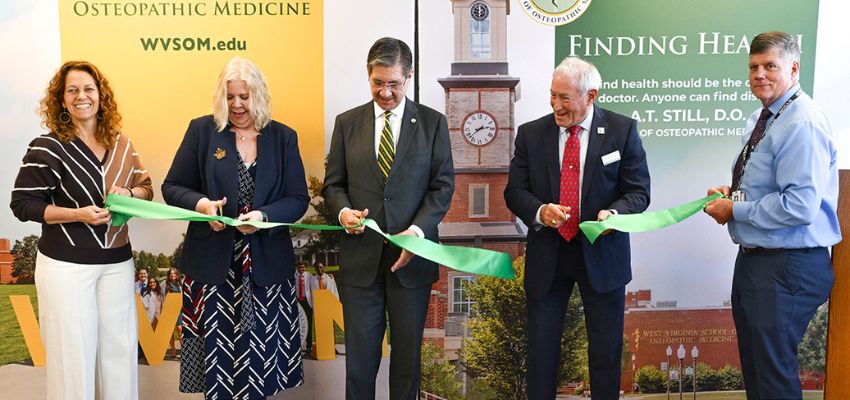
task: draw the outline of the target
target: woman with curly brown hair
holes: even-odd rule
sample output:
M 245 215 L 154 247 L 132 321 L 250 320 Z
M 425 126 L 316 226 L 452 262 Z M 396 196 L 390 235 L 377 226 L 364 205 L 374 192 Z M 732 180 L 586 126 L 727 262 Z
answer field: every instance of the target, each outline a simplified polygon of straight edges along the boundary
M 39 112 L 49 133 L 36 138 L 30 143 L 19 170 L 12 193 L 11 208 L 19 220 L 41 222 L 42 233 L 38 243 L 35 277 L 39 303 L 40 328 L 46 351 L 48 399 L 93 399 L 97 396 L 106 399 L 137 399 L 137 325 L 133 279 L 134 269 L 127 226 L 110 227 L 110 213 L 104 207 L 106 193 L 149 199 L 153 197 L 150 179 L 128 137 L 120 132 L 120 117 L 114 95 L 108 81 L 94 65 L 84 61 L 71 61 L 64 64 L 53 77 L 40 104 Z

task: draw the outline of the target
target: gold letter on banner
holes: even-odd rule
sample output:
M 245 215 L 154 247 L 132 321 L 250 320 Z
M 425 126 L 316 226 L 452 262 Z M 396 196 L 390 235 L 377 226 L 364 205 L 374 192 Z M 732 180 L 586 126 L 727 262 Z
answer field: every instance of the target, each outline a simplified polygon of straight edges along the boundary
M 317 360 L 330 360 L 335 359 L 334 336 L 334 323 L 344 330 L 344 320 L 341 303 L 332 293 L 327 290 L 314 290 L 312 293 L 313 298 L 316 347 L 316 353 L 315 355 Z M 383 339 L 382 348 L 382 356 L 388 356 L 387 341 L 387 336 L 385 332 Z
M 39 330 L 39 326 L 30 300 L 30 296 L 26 295 L 10 295 L 10 300 L 20 327 L 34 366 L 42 368 L 45 364 L 45 350 Z
M 175 293 L 168 293 L 165 299 L 159 318 L 156 330 L 154 330 L 150 322 L 148 321 L 146 312 L 141 300 L 140 296 L 136 293 L 136 302 L 138 325 L 138 339 L 149 365 L 157 365 L 161 364 L 168 347 L 169 339 L 175 328 L 182 304 L 182 298 L 181 294 Z

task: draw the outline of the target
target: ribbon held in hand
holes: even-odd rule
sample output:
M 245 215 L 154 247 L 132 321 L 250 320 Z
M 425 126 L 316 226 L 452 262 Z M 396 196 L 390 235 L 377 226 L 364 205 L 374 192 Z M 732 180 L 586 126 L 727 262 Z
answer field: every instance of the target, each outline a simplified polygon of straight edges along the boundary
M 675 207 L 658 211 L 635 214 L 627 214 L 613 215 L 602 221 L 585 221 L 578 226 L 592 244 L 605 231 L 609 229 L 631 233 L 652 231 L 678 223 L 684 220 L 703 209 L 708 202 L 724 196 L 720 193 L 715 194 Z
M 442 245 L 429 240 L 407 235 L 390 235 L 382 231 L 374 220 L 365 219 L 363 223 L 366 227 L 376 232 L 395 245 L 418 256 L 459 271 L 510 279 L 515 279 L 511 260 L 509 254 L 478 248 Z M 324 231 L 340 231 L 345 229 L 341 226 L 252 221 L 241 221 L 230 217 L 208 215 L 189 210 L 141 199 L 109 194 L 106 199 L 105 206 L 112 215 L 112 225 L 117 226 L 123 225 L 132 217 L 159 220 L 178 220 L 200 222 L 218 221 L 231 226 L 249 225 L 257 228 L 264 229 L 285 226 L 292 228 L 308 229 Z

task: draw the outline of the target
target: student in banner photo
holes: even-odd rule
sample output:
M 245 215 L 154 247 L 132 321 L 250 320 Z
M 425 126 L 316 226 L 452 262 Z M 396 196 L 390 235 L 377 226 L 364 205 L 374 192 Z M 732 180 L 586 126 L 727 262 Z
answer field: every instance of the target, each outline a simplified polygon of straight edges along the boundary
M 313 316 L 311 283 L 313 276 L 310 272 L 306 271 L 304 262 L 299 261 L 296 264 L 295 285 L 296 289 L 296 299 L 304 311 L 307 321 L 307 327 L 306 336 L 304 340 L 306 344 L 305 352 L 309 354 L 312 353 L 312 342 Z
M 158 319 L 161 313 L 163 300 L 163 296 L 157 280 L 153 277 L 149 277 L 147 284 L 141 291 L 140 295 L 148 320 L 153 328 L 155 329 L 158 323 Z
M 339 294 L 335 280 L 333 276 L 324 272 L 325 266 L 320 260 L 313 264 L 316 274 L 312 279 L 310 288 L 312 292 L 316 290 L 327 290 L 339 300 Z
M 842 239 L 837 216 L 838 178 L 836 155 L 830 124 L 822 110 L 799 86 L 800 49 L 793 36 L 783 32 L 766 32 L 753 37 L 749 55 L 749 83 L 752 92 L 764 106 L 752 113 L 747 122 L 743 145 L 733 166 L 731 186 L 709 187 L 709 194 L 720 192 L 729 197 L 715 200 L 707 204 L 705 211 L 720 224 L 727 224 L 732 241 L 739 246 L 733 277 L 731 302 L 747 399 L 802 399 L 797 348 L 814 313 L 829 298 L 834 278 L 829 248 Z
M 25 154 L 12 191 L 11 206 L 14 215 L 22 221 L 40 222 L 42 228 L 35 268 L 35 280 L 39 303 L 39 322 L 46 353 L 47 399 L 95 399 L 95 392 L 102 398 L 137 399 L 137 320 L 133 261 L 127 226 L 114 227 L 109 224 L 111 215 L 104 207 L 104 196 L 108 193 L 150 200 L 153 196 L 150 178 L 130 140 L 120 129 L 121 118 L 114 93 L 108 81 L 98 68 L 86 61 L 69 61 L 62 65 L 52 78 L 38 109 L 44 126 L 51 131 L 34 139 Z
M 259 230 L 249 225 L 235 227 L 213 222 L 189 222 L 180 264 L 184 275 L 180 383 L 180 392 L 203 392 L 206 398 L 262 399 L 303 383 L 303 372 L 299 348 L 298 313 L 294 285 L 295 260 L 288 226 Z M 213 113 L 191 121 L 162 187 L 163 197 L 168 204 L 210 215 L 220 214 L 244 221 L 296 222 L 306 212 L 309 200 L 303 164 L 299 151 L 296 131 L 271 119 L 270 100 L 266 78 L 255 64 L 237 56 L 228 62 L 220 74 L 213 100 Z
M 520 126 L 515 140 L 515 154 L 510 163 L 508 180 L 504 194 L 508 208 L 528 226 L 525 277 L 527 299 L 528 363 L 527 378 L 529 399 L 555 399 L 558 381 L 561 340 L 567 307 L 573 287 L 577 284 L 581 295 L 587 331 L 590 386 L 594 399 L 618 399 L 623 337 L 625 285 L 631 280 L 630 241 L 628 233 L 613 231 L 604 233 L 592 245 L 578 228 L 579 222 L 603 220 L 613 214 L 631 214 L 643 212 L 649 204 L 650 179 L 645 152 L 638 134 L 636 121 L 596 106 L 594 102 L 601 84 L 601 76 L 593 64 L 571 56 L 563 60 L 552 74 L 550 98 L 553 113 Z
M 182 283 L 179 272 L 176 267 L 171 267 L 168 272 L 166 279 L 160 283 L 164 305 L 165 299 L 169 293 L 175 293 L 179 295 L 182 294 Z M 182 327 L 180 322 L 182 318 L 182 310 L 180 316 L 178 319 L 174 331 L 169 340 L 169 347 L 171 350 L 171 357 L 176 359 L 178 355 L 177 349 L 175 345 L 175 341 L 180 339 L 182 331 Z
M 135 286 L 135 291 L 138 295 L 143 288 L 147 286 L 148 275 L 148 271 L 146 267 L 140 267 L 137 273 L 136 280 L 134 284 Z
M 420 350 L 432 283 L 438 280 L 437 265 L 384 241 L 380 235 L 359 225 L 364 217 L 373 218 L 381 229 L 392 234 L 414 235 L 434 241 L 438 240 L 437 227 L 449 208 L 454 188 L 454 175 L 449 134 L 445 115 L 404 97 L 413 76 L 412 54 L 408 46 L 400 40 L 386 37 L 375 41 L 365 60 L 372 100 L 337 116 L 329 151 L 323 190 L 323 195 L 331 212 L 347 230 L 340 240 L 340 269 L 337 274 L 339 292 L 345 318 L 346 372 L 346 399 L 374 399 L 375 381 L 381 360 L 381 348 L 388 314 L 391 336 L 389 393 L 393 400 L 418 398 L 420 378 Z

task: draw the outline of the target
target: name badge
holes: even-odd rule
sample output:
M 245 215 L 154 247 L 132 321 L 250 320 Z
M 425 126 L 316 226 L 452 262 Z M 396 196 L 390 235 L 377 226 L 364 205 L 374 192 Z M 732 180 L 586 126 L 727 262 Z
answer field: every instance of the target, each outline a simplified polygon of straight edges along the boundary
M 733 202 L 741 202 L 746 201 L 746 197 L 745 193 L 741 190 L 738 190 L 731 193 L 731 198 Z

